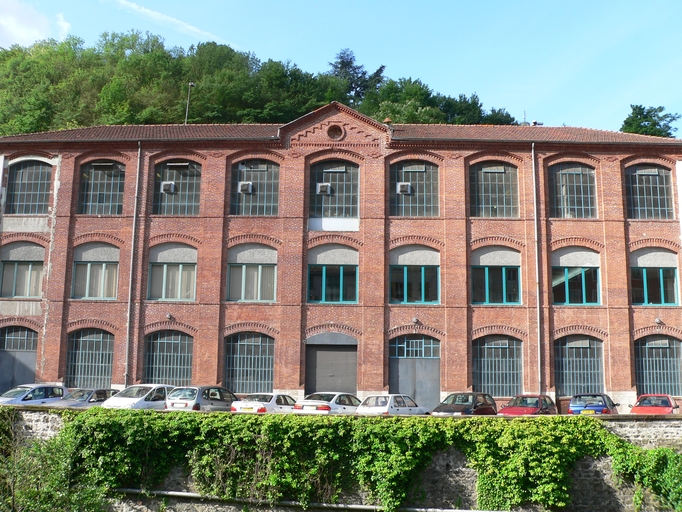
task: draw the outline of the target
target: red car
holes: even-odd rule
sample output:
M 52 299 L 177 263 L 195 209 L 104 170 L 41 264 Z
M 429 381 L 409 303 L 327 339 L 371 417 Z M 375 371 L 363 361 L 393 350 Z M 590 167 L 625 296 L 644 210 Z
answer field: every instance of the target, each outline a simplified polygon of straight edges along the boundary
M 679 407 L 671 396 L 663 394 L 645 394 L 639 396 L 637 401 L 631 409 L 631 414 L 661 415 L 676 414 L 679 412 Z
M 546 395 L 517 395 L 505 406 L 499 410 L 499 414 L 512 416 L 527 415 L 552 414 L 557 414 L 556 406 L 550 397 Z

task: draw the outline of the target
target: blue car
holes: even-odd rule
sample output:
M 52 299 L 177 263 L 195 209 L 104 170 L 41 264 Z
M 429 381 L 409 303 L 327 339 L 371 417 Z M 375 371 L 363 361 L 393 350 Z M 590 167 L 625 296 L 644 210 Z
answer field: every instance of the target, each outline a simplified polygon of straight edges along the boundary
M 606 414 L 618 414 L 617 407 L 621 404 L 614 403 L 608 395 L 604 394 L 580 394 L 572 397 L 569 405 L 568 414 L 581 414 L 585 415 Z

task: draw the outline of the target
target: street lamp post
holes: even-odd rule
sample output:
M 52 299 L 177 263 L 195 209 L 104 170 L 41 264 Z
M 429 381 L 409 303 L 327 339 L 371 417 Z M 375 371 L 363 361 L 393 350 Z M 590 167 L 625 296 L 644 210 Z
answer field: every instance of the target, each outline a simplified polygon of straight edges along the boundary
M 188 114 L 190 98 L 191 90 L 195 85 L 193 82 L 189 82 L 188 87 L 188 93 L 186 105 L 186 111 L 184 124 L 186 125 L 187 123 L 188 118 Z

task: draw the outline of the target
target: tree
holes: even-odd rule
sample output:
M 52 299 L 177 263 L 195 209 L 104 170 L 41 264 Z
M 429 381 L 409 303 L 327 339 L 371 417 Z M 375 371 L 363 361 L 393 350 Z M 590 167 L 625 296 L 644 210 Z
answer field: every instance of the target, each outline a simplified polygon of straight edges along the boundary
M 673 137 L 673 133 L 678 129 L 670 125 L 682 117 L 679 113 L 669 113 L 663 114 L 665 108 L 661 106 L 657 107 L 645 107 L 641 105 L 631 105 L 632 111 L 624 121 L 620 131 L 625 132 L 664 137 Z
M 375 91 L 384 81 L 383 73 L 385 66 L 380 66 L 373 74 L 368 74 L 363 65 L 356 64 L 354 53 L 349 49 L 343 49 L 337 54 L 335 62 L 329 63 L 332 68 L 331 75 L 339 78 L 347 82 L 347 92 L 348 104 L 356 108 L 362 101 L 367 93 L 371 91 Z

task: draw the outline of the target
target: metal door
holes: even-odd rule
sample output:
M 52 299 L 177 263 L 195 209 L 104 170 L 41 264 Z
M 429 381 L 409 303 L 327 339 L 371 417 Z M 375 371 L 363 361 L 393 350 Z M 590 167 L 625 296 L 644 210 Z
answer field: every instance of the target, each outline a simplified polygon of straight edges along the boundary
M 389 358 L 389 393 L 399 393 L 408 395 L 413 398 L 418 405 L 430 411 L 440 403 L 440 358 Z
M 306 345 L 306 367 L 305 394 L 324 391 L 337 391 L 355 394 L 357 390 L 357 346 L 341 345 Z
M 0 394 L 17 385 L 35 382 L 36 354 L 36 350 L 0 350 Z

